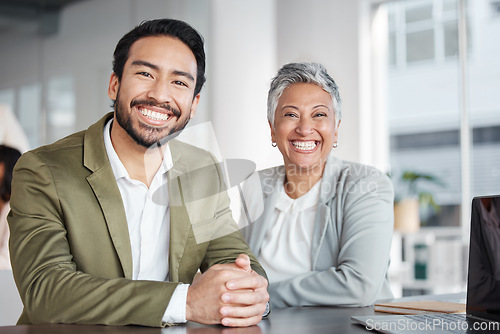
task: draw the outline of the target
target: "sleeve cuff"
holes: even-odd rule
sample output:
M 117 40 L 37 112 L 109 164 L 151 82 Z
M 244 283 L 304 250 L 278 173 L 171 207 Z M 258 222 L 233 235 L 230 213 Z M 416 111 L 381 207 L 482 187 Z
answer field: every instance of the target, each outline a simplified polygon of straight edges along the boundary
M 172 296 L 162 319 L 163 322 L 172 324 L 177 323 L 186 323 L 186 307 L 187 295 L 189 284 L 179 284 L 176 288 Z

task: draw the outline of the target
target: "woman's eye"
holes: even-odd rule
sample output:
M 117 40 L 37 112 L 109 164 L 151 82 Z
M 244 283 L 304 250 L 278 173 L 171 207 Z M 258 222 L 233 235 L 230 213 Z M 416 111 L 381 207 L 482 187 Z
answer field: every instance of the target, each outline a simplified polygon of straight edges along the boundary
M 288 117 L 298 117 L 293 113 L 287 113 L 283 116 Z

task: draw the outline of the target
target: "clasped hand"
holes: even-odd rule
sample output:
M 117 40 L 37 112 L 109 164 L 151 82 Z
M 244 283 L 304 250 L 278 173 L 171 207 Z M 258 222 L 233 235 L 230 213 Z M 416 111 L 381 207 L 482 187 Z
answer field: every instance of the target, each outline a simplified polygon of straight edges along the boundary
M 264 314 L 269 297 L 267 290 L 268 281 L 251 269 L 249 256 L 241 253 L 234 263 L 214 265 L 190 285 L 187 296 L 186 320 L 207 324 L 221 324 L 232 327 L 243 327 L 257 324 Z

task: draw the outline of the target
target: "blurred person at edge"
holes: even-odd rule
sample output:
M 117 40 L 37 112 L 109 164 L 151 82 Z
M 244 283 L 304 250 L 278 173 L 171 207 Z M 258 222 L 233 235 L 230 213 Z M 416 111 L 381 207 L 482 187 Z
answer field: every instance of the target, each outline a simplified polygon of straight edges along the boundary
M 13 273 L 24 307 L 18 324 L 60 323 L 160 326 L 191 321 L 236 327 L 253 325 L 259 322 L 266 311 L 268 297 L 265 273 L 246 244 L 232 217 L 228 198 L 217 162 L 208 152 L 174 139 L 194 115 L 205 79 L 205 55 L 202 35 L 185 22 L 171 19 L 158 19 L 143 22 L 122 37 L 115 48 L 112 72 L 107 93 L 113 103 L 114 112 L 108 113 L 86 130 L 73 134 L 54 143 L 23 154 L 15 167 L 12 184 L 11 210 L 8 219 L 11 234 L 9 244 Z M 203 273 L 196 281 L 192 280 L 199 269 Z
M 392 297 L 387 276 L 393 227 L 393 186 L 386 175 L 372 167 L 337 159 L 332 148 L 337 148 L 338 134 L 341 117 L 341 102 L 337 85 L 322 65 L 314 63 L 290 63 L 281 68 L 271 83 L 268 98 L 268 118 L 273 146 L 277 146 L 283 157 L 284 165 L 257 172 L 261 182 L 245 182 L 244 187 L 247 198 L 247 217 L 260 217 L 241 230 L 249 245 L 268 274 L 271 307 L 281 307 L 314 305 L 367 306 L 379 299 Z M 263 208 L 258 208 L 263 199 Z
M 11 270 L 8 245 L 9 231 L 7 221 L 7 215 L 10 209 L 9 203 L 11 195 L 11 191 L 12 173 L 15 165 L 21 154 L 18 150 L 4 145 L 0 145 L 0 270 Z
M 0 144 L 2 144 L 16 149 L 22 153 L 26 152 L 29 148 L 28 140 L 25 133 L 22 128 L 17 119 L 11 110 L 8 105 L 0 104 Z

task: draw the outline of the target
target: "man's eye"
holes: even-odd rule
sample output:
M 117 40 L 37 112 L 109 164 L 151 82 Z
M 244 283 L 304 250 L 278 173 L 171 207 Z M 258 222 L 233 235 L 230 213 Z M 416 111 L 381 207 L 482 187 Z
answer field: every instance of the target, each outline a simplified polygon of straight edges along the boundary
M 145 77 L 152 77 L 152 75 L 150 73 L 146 72 L 139 72 L 136 74 L 138 74 Z
M 185 82 L 176 80 L 176 81 L 173 82 L 177 85 L 188 87 L 188 86 Z

